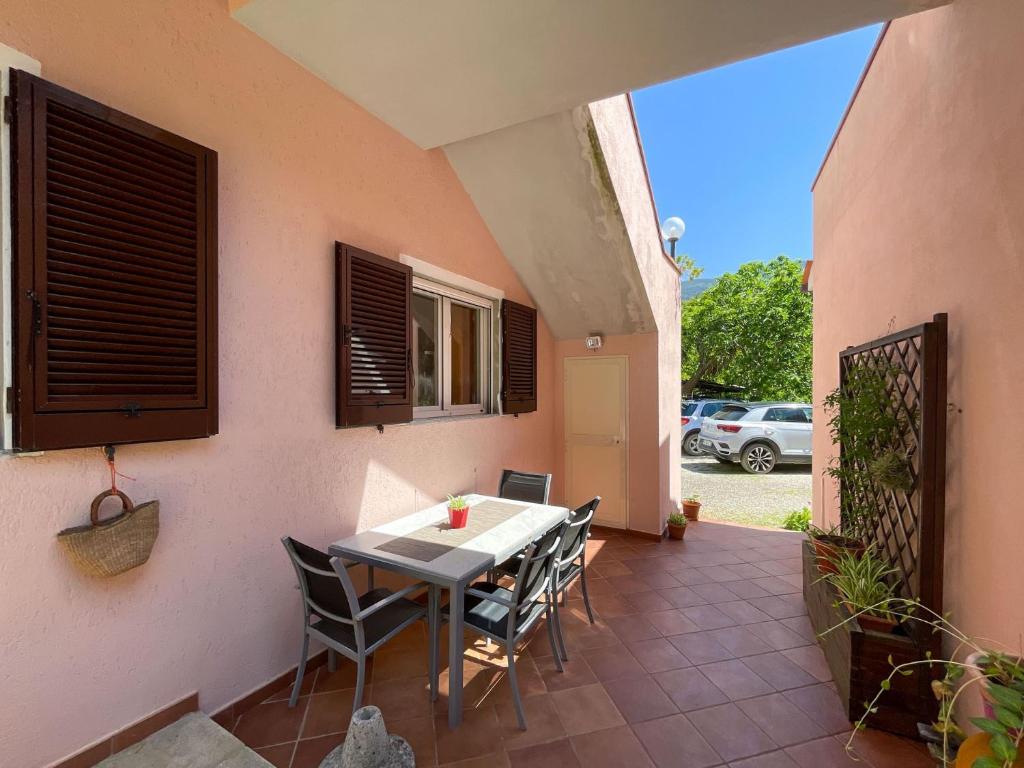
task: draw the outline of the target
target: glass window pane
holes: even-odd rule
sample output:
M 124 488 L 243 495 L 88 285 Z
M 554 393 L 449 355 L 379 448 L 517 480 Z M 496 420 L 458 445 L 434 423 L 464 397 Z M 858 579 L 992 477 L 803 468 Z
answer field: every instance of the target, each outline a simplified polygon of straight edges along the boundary
M 439 347 L 438 308 L 440 298 L 414 293 L 412 301 L 413 321 L 414 405 L 419 406 L 439 406 Z
M 479 320 L 480 310 L 451 302 L 451 397 L 452 405 L 481 403 L 480 390 L 479 360 L 480 346 L 480 325 Z

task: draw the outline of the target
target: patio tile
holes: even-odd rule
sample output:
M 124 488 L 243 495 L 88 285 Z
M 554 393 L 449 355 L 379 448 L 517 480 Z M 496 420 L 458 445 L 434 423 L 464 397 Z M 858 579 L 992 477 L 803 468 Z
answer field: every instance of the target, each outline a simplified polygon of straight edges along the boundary
M 699 631 L 699 627 L 682 613 L 682 609 L 672 609 L 672 610 L 647 613 L 642 617 L 662 635 L 667 636 Z
M 567 733 L 572 736 L 622 725 L 624 720 L 603 686 L 598 683 L 588 686 L 555 692 L 552 696 L 555 708 Z
M 590 768 L 621 768 L 626 765 L 632 768 L 645 768 L 653 765 L 639 741 L 630 728 L 624 726 L 595 732 L 571 738 L 571 742 L 581 764 Z
M 686 712 L 723 703 L 728 701 L 727 696 L 696 668 L 686 668 L 667 672 L 654 677 L 658 684 L 669 696 L 681 712 Z
M 623 595 L 623 599 L 628 603 L 634 607 L 637 613 L 657 612 L 663 610 L 670 610 L 674 606 L 656 591 L 648 590 L 647 591 L 639 592 Z
M 620 593 L 616 584 L 616 579 L 602 578 L 595 578 L 592 576 L 588 578 L 588 595 L 592 597 L 600 595 L 615 594 Z M 573 586 L 575 588 L 579 584 L 578 580 Z M 594 568 L 588 565 L 589 570 Z
M 316 679 L 320 673 L 327 675 L 327 671 L 326 666 L 322 666 L 305 673 L 300 691 L 301 696 L 308 695 L 313 692 Z M 290 698 L 294 682 L 294 677 L 283 686 L 268 697 L 265 701 L 286 700 Z M 353 663 L 352 668 L 353 678 L 353 685 L 348 687 L 354 687 L 355 671 L 355 667 Z M 339 658 L 339 666 L 341 666 L 341 661 Z
M 691 586 L 691 589 L 710 603 L 715 603 L 726 602 L 735 600 L 735 594 L 721 584 L 717 583 L 709 583 Z
M 826 684 L 817 685 L 785 691 L 785 696 L 828 733 L 834 734 L 850 730 L 851 724 L 847 718 L 840 700 L 835 691 Z
M 806 615 L 806 608 L 803 602 L 802 595 L 796 594 L 794 595 L 771 595 L 766 597 L 749 599 L 750 604 L 766 613 L 774 619 L 780 619 Z
M 434 719 L 430 717 L 421 717 L 402 720 L 386 720 L 386 725 L 389 732 L 405 738 L 412 748 L 416 759 L 416 765 L 426 767 L 437 765 L 436 754 L 436 740 L 434 728 Z
M 782 749 L 775 751 L 738 761 L 729 763 L 729 768 L 800 768 Z
M 764 589 L 749 581 L 739 581 L 735 582 L 728 582 L 725 587 L 739 598 L 747 600 L 754 598 L 758 598 L 771 596 L 771 593 Z
M 355 663 L 343 657 L 339 657 L 336 672 L 330 673 L 325 666 L 318 668 L 313 693 L 323 693 L 345 689 L 355 689 L 357 674 L 357 667 Z M 374 656 L 367 658 L 366 681 L 367 685 L 371 682 L 374 662 Z
M 692 621 L 702 630 L 708 630 L 717 629 L 730 626 L 734 626 L 737 622 L 712 605 L 703 605 L 683 609 L 683 615 Z
M 410 649 L 395 649 L 383 648 L 373 654 L 374 661 L 373 682 L 383 682 L 389 680 L 410 678 L 429 675 L 429 654 L 425 645 L 421 652 L 414 652 Z
M 614 585 L 616 592 L 623 595 L 633 593 L 650 591 L 651 588 L 641 577 L 634 574 L 618 576 L 610 580 Z
M 740 709 L 780 746 L 788 746 L 826 735 L 823 729 L 812 721 L 798 708 L 781 694 L 777 693 L 737 702 Z
M 744 657 L 745 664 L 778 691 L 816 684 L 817 680 L 779 652 L 773 652 L 761 655 Z
M 269 746 L 297 740 L 308 702 L 310 697 L 302 697 L 295 708 L 288 708 L 288 702 L 283 700 L 262 703 L 247 712 L 240 718 L 233 731 L 234 735 L 248 746 L 252 748 Z
M 796 665 L 821 682 L 829 682 L 832 678 L 831 673 L 824 655 L 820 647 L 816 645 L 806 645 L 781 651 L 786 657 Z
M 701 584 L 712 583 L 714 580 L 694 567 L 685 567 L 679 570 L 672 571 L 671 574 L 681 585 L 688 586 L 693 586 Z
M 607 579 L 618 576 L 629 575 L 633 573 L 627 566 L 620 561 L 608 558 L 598 563 L 597 562 L 591 563 L 588 554 L 587 571 L 589 577 L 591 569 L 596 574 Z
M 717 608 L 732 618 L 739 624 L 744 624 L 757 623 L 771 620 L 770 616 L 744 600 L 731 600 L 726 602 L 719 602 L 715 604 Z
M 682 586 L 674 588 L 658 590 L 658 594 L 666 600 L 673 606 L 677 608 L 683 608 L 707 604 L 708 601 L 694 590 L 692 587 Z
M 846 752 L 842 744 L 834 738 L 828 737 L 787 748 L 786 753 L 802 768 L 849 768 L 865 765 Z
M 438 760 L 441 764 L 474 758 L 489 754 L 501 743 L 501 733 L 495 708 L 491 705 L 482 708 L 464 711 L 462 724 L 455 730 L 449 729 L 446 715 L 436 715 L 434 723 Z
M 770 560 L 759 562 L 758 567 L 770 575 L 777 576 L 800 573 L 802 569 L 802 560 L 798 557 L 776 560 Z
M 724 565 L 709 565 L 700 567 L 700 571 L 714 582 L 727 582 L 739 580 L 743 578 L 729 567 Z
M 731 761 L 769 751 L 776 748 L 776 743 L 752 721 L 734 704 L 727 704 L 693 712 L 686 716 L 723 759 Z
M 421 678 L 389 681 L 370 687 L 367 703 L 371 703 L 381 709 L 386 720 L 400 720 L 431 715 L 432 711 L 427 678 Z M 447 674 L 442 674 L 441 679 L 447 685 Z
M 738 626 L 709 631 L 710 637 L 727 649 L 736 657 L 750 656 L 771 651 L 771 647 L 756 635 L 750 632 L 744 626 Z
M 672 573 L 666 572 L 654 572 L 640 575 L 639 578 L 647 585 L 649 589 L 662 589 L 673 588 L 681 585 L 681 582 Z
M 583 612 L 583 615 L 574 615 L 570 621 L 563 621 L 562 628 L 564 637 L 569 649 L 587 649 L 605 647 L 621 642 L 602 617 L 596 617 L 595 624 L 591 625 Z
M 646 672 L 624 645 L 619 645 L 596 649 L 591 649 L 583 652 L 584 657 L 597 679 L 603 682 L 631 676 L 644 676 Z
M 631 615 L 633 616 L 617 617 L 606 620 L 608 626 L 621 642 L 626 643 L 660 637 L 662 633 L 654 626 L 646 615 Z
M 291 761 L 296 744 L 293 742 L 289 742 L 285 744 L 269 747 L 254 750 L 257 754 L 276 768 L 290 768 Z
M 817 636 L 808 616 L 802 615 L 800 616 L 782 619 L 781 623 L 804 638 L 810 643 L 817 643 Z
M 807 641 L 802 637 L 778 621 L 771 621 L 746 625 L 746 629 L 760 638 L 774 650 L 784 650 L 795 647 L 807 645 Z
M 347 730 L 352 713 L 354 690 L 342 690 L 329 693 L 320 694 L 310 697 L 305 719 L 302 726 L 301 738 L 308 738 L 343 732 Z
M 707 768 L 721 764 L 720 757 L 685 716 L 678 714 L 661 719 L 634 724 L 632 730 L 644 747 L 657 768 L 677 768 L 682 765 L 691 768 Z
M 568 739 L 562 739 L 548 743 L 510 751 L 508 755 L 511 768 L 579 768 L 580 764 Z
M 596 595 L 591 597 L 591 607 L 604 618 L 609 618 L 633 614 L 638 612 L 634 607 L 625 601 L 621 595 L 613 594 L 607 595 Z
M 930 756 L 924 744 L 903 739 L 882 731 L 866 729 L 857 733 L 853 741 L 853 749 L 857 756 L 866 761 L 874 768 L 934 768 L 935 762 Z M 848 736 L 835 736 L 842 746 L 848 741 Z
M 578 653 L 573 653 L 568 662 L 563 662 L 564 672 L 558 672 L 553 656 L 544 657 L 534 660 L 548 692 L 563 691 L 597 683 L 597 679 L 582 655 Z
M 770 576 L 751 580 L 751 583 L 762 588 L 771 594 L 776 595 L 790 595 L 801 591 L 800 587 L 792 583 L 777 576 Z
M 764 570 L 758 565 L 747 562 L 727 566 L 730 571 L 738 575 L 741 579 L 748 580 L 773 575 Z
M 336 734 L 301 740 L 297 744 L 290 768 L 317 768 L 326 756 L 344 741 L 344 733 Z
M 736 659 L 699 666 L 700 671 L 730 698 L 734 701 L 772 693 L 774 689 L 740 660 Z
M 699 665 L 732 659 L 735 655 L 715 639 L 710 631 L 708 632 L 697 632 L 684 635 L 679 635 L 668 638 L 669 642 L 674 646 L 694 665 Z
M 678 712 L 676 707 L 667 695 L 661 690 L 652 677 L 642 675 L 605 682 L 604 686 L 615 705 L 627 722 L 634 723 L 661 718 Z
M 628 644 L 627 648 L 648 673 L 656 673 L 691 666 L 690 661 L 682 654 L 667 640 L 663 638 L 659 638 Z
M 519 730 L 513 700 L 509 697 L 495 703 L 495 710 L 497 714 L 504 750 L 510 751 L 542 743 L 566 738 L 566 731 L 556 710 L 554 700 L 550 694 L 523 699 L 524 714 L 527 722 L 527 731 Z

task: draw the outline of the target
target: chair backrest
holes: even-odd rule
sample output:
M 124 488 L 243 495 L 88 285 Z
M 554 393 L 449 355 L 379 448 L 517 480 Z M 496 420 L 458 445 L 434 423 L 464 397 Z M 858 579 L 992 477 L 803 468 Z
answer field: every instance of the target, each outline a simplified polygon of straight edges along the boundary
M 578 508 L 570 515 L 567 528 L 562 541 L 562 546 L 559 561 L 559 566 L 564 567 L 575 561 L 583 552 L 589 535 L 589 531 L 597 508 L 602 499 L 598 496 Z
M 505 469 L 502 473 L 497 495 L 501 498 L 536 503 L 548 504 L 552 474 L 542 474 L 528 473 Z
M 528 612 L 535 602 L 548 588 L 555 577 L 563 535 L 570 524 L 568 519 L 554 527 L 528 546 L 525 552 L 517 575 L 512 598 L 516 606 L 516 619 Z
M 334 567 L 334 562 L 341 562 L 327 554 L 287 536 L 281 540 L 294 566 L 302 594 L 307 623 L 312 612 L 323 618 L 351 622 L 354 614 L 358 613 L 358 597 L 345 567 Z

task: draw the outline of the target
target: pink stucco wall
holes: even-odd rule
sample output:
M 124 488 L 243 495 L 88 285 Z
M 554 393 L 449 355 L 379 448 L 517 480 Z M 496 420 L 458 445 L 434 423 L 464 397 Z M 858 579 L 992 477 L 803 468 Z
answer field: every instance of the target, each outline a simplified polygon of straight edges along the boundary
M 929 319 L 937 312 L 949 312 L 949 400 L 945 580 L 946 607 L 966 631 L 1018 647 L 1024 628 L 1024 586 L 1019 565 L 1024 557 L 1024 527 L 1021 523 L 1021 478 L 1017 446 L 1024 421 L 1019 403 L 1024 370 L 1021 339 L 1024 328 L 1024 75 L 1024 5 L 1016 0 L 957 0 L 949 6 L 896 21 L 889 28 L 814 191 L 814 399 L 817 404 L 837 384 L 837 355 L 841 349 Z M 817 428 L 814 435 L 815 519 L 836 518 L 834 491 L 821 477 L 831 450 L 826 429 Z M 815 421 L 825 423 L 819 406 Z
M 295 664 L 298 648 L 299 607 L 292 570 L 277 539 L 286 532 L 318 545 L 414 509 L 453 490 L 494 490 L 501 466 L 550 471 L 553 466 L 553 341 L 542 319 L 539 330 L 539 411 L 519 418 L 489 417 L 452 422 L 340 431 L 333 429 L 333 241 L 344 240 L 394 258 L 401 251 L 503 290 L 511 300 L 530 301 L 440 151 L 422 151 L 230 19 L 225 0 L 176 0 L 172 4 L 124 0 L 9 0 L 0 14 L 0 41 L 41 61 L 44 77 L 212 147 L 220 157 L 220 435 L 208 440 L 125 447 L 118 451 L 119 467 L 138 480 L 123 485 L 136 500 L 161 499 L 162 531 L 148 566 L 106 582 L 80 577 L 62 557 L 53 536 L 64 527 L 84 521 L 89 501 L 107 482 L 99 449 L 50 453 L 36 458 L 0 457 L 0 766 L 41 767 L 197 689 L 202 709 L 211 712 Z

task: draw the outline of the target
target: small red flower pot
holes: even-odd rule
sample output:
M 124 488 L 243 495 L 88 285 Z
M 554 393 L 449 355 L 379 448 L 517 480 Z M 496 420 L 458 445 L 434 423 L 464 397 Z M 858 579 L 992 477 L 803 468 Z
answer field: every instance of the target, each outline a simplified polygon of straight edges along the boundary
M 463 528 L 467 525 L 468 517 L 469 507 L 465 507 L 461 509 L 453 509 L 449 506 L 448 510 L 450 526 L 452 528 Z

